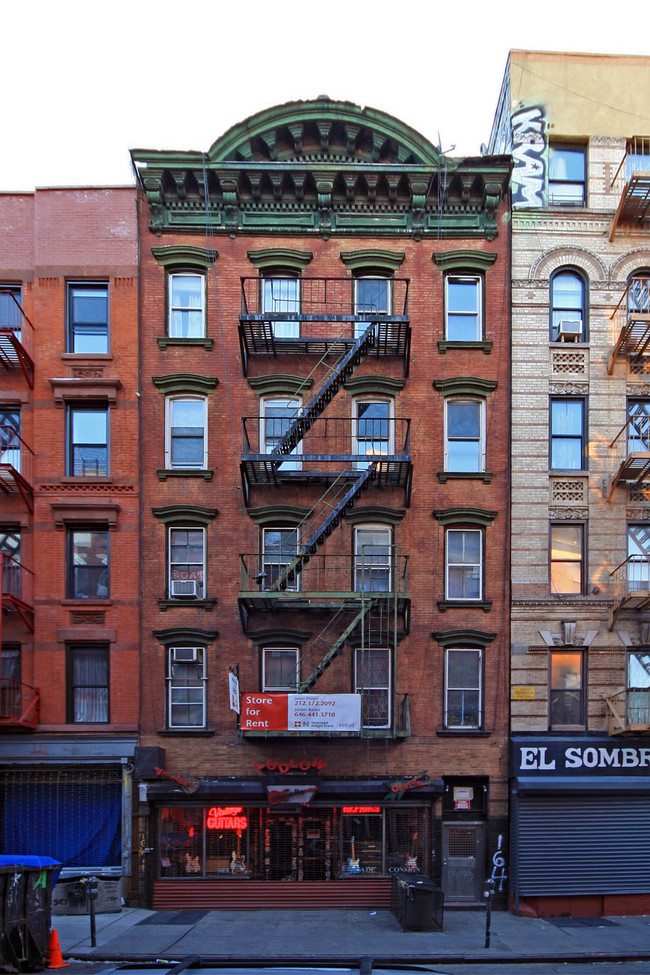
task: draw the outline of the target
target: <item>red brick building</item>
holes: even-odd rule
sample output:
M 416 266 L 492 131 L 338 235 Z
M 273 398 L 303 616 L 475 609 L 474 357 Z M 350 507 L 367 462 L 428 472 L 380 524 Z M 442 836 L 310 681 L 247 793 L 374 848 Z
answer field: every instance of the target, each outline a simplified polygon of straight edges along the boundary
M 139 697 L 138 492 L 138 305 L 135 194 L 133 189 L 51 189 L 0 196 L 0 551 L 2 555 L 2 676 L 0 696 L 0 780 L 2 784 L 2 852 L 52 854 L 69 869 L 95 868 L 130 874 L 131 768 L 137 742 Z
M 206 153 L 133 150 L 138 186 L 141 273 L 142 453 L 142 574 L 141 847 L 155 851 L 141 864 L 142 893 L 155 906 L 387 904 L 391 874 L 403 868 L 435 877 L 451 904 L 477 904 L 506 828 L 508 621 L 509 275 L 507 200 L 509 157 L 447 159 L 416 132 L 390 116 L 325 98 L 273 108 L 228 131 Z

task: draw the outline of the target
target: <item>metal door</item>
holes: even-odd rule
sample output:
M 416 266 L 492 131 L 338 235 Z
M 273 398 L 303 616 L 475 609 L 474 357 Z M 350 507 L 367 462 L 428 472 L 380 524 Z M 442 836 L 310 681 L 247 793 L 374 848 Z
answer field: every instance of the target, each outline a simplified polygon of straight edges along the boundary
M 485 824 L 480 822 L 449 822 L 442 824 L 442 849 L 443 861 L 441 882 L 447 904 L 472 904 L 481 902 L 485 877 Z

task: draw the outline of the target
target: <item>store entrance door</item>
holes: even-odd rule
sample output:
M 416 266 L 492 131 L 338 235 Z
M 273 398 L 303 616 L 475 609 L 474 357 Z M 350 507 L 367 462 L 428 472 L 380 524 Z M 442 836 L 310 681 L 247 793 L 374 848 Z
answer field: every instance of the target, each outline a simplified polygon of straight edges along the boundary
M 485 824 L 481 822 L 442 822 L 442 851 L 443 861 L 441 881 L 446 903 L 456 905 L 481 903 L 485 877 Z
M 332 871 L 332 858 L 331 839 L 333 834 L 331 818 L 331 813 L 324 811 L 320 814 L 316 810 L 310 813 L 284 814 L 269 814 L 266 827 L 265 846 L 266 878 L 270 880 L 293 880 L 322 881 L 331 879 Z

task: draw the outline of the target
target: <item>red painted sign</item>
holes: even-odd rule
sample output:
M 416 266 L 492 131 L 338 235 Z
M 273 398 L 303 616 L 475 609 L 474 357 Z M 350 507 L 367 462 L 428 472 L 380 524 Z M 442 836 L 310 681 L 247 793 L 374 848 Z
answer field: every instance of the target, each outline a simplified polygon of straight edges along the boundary
M 311 760 L 303 760 L 296 762 L 292 759 L 280 761 L 270 759 L 262 764 L 255 762 L 253 763 L 258 770 L 262 771 L 277 772 L 281 774 L 285 774 L 291 771 L 299 771 L 306 772 L 313 769 L 320 771 L 326 766 L 327 762 L 322 760 L 315 759 Z
M 381 812 L 381 806 L 344 806 L 341 813 L 351 815 L 372 814 Z

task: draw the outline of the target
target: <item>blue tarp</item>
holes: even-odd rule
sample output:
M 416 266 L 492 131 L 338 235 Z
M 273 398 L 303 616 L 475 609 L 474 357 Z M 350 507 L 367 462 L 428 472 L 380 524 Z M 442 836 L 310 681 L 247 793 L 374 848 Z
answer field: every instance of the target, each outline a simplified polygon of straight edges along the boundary
M 0 855 L 0 867 L 45 868 L 49 867 L 53 868 L 52 873 L 52 887 L 54 887 L 62 868 L 62 864 L 59 861 L 47 856 L 31 855 Z

